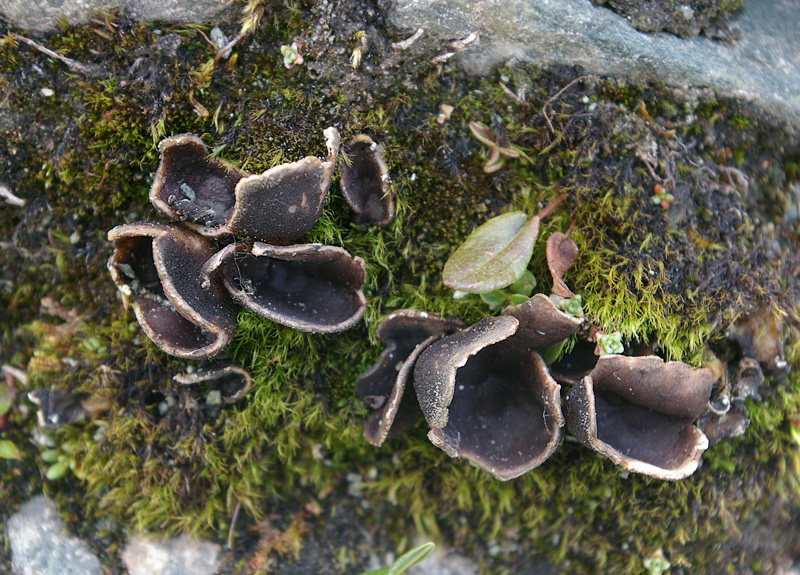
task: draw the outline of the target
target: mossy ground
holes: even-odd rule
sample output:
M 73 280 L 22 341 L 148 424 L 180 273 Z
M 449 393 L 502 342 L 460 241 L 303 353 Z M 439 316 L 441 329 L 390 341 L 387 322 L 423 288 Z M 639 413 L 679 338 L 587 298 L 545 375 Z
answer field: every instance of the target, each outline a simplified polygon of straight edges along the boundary
M 522 573 L 532 553 L 571 573 L 642 573 L 642 561 L 661 547 L 677 573 L 770 573 L 800 552 L 790 526 L 800 518 L 800 448 L 790 440 L 788 416 L 800 413 L 800 375 L 766 384 L 763 402 L 747 404 L 752 423 L 744 438 L 711 447 L 699 472 L 684 481 L 668 483 L 630 475 L 569 440 L 544 466 L 504 484 L 464 462 L 451 460 L 427 441 L 423 425 L 375 450 L 362 439 L 360 423 L 367 412 L 353 394 L 354 379 L 378 357 L 377 321 L 392 310 L 410 306 L 474 321 L 491 312 L 478 298 L 455 301 L 440 280 L 443 261 L 477 224 L 512 208 L 532 215 L 561 194 L 565 202 L 541 224 L 540 239 L 571 226 L 581 254 L 565 280 L 582 294 L 590 321 L 668 357 L 700 365 L 708 344 L 720 339 L 735 317 L 767 304 L 794 316 L 797 219 L 783 219 L 797 174 L 798 142 L 773 130 L 774 121 L 704 93 L 686 105 L 667 88 L 585 78 L 546 105 L 553 95 L 580 75 L 576 70 L 503 69 L 488 79 L 466 78 L 448 64 L 439 71 L 424 48 L 393 52 L 380 22 L 360 21 L 358 2 L 304 11 L 281 9 L 263 16 L 258 30 L 235 49 L 237 60 L 214 61 L 202 27 L 138 24 L 115 14 L 40 40 L 50 48 L 76 60 L 104 65 L 103 74 L 86 78 L 7 36 L 0 43 L 0 155 L 5 179 L 28 202 L 24 208 L 4 207 L 0 217 L 3 266 L 0 305 L 2 362 L 27 368 L 31 386 L 85 391 L 113 399 L 113 409 L 99 419 L 48 433 L 58 447 L 67 446 L 79 467 L 76 475 L 56 483 L 44 480 L 40 448 L 30 441 L 35 422 L 31 405 L 21 397 L 2 433 L 24 451 L 22 460 L 4 463 L 0 484 L 4 515 L 32 493 L 45 489 L 78 519 L 111 517 L 133 527 L 168 533 L 186 531 L 227 537 L 233 515 L 240 509 L 227 569 L 247 574 L 270 561 L 277 572 L 295 572 L 305 544 L 332 558 L 324 573 L 352 573 L 362 566 L 371 542 L 352 534 L 321 550 L 310 542 L 353 516 L 401 548 L 418 532 L 464 548 L 495 573 Z M 324 155 L 323 128 L 336 124 L 345 138 L 364 131 L 385 145 L 398 206 L 396 221 L 384 229 L 355 227 L 335 180 L 323 216 L 305 239 L 342 246 L 367 260 L 367 314 L 360 325 L 337 336 L 299 333 L 242 311 L 236 341 L 213 363 L 237 362 L 252 372 L 255 386 L 244 402 L 215 414 L 204 408 L 202 392 L 178 388 L 170 379 L 189 365 L 164 355 L 141 334 L 131 312 L 123 309 L 105 269 L 108 229 L 123 222 L 159 218 L 146 197 L 158 159 L 155 144 L 164 134 L 199 133 L 216 154 L 252 172 L 307 155 Z M 482 171 L 487 151 L 469 135 L 469 120 L 484 122 L 526 154 L 492 175 Z M 307 64 L 286 70 L 278 47 L 303 38 Z M 113 549 L 119 533 L 94 530 L 92 521 L 81 521 L 97 550 Z M 356 32 L 364 29 L 370 41 L 358 71 L 349 67 Z M 549 286 L 542 239 L 530 265 L 544 291 Z M 667 210 L 650 201 L 659 179 L 677 198 Z M 790 328 L 787 357 L 798 366 L 800 339 Z M 362 478 L 361 499 L 347 495 L 348 474 Z M 287 533 L 282 540 L 264 536 L 265 518 Z M 440 104 L 456 106 L 449 121 L 436 122 Z M 157 404 L 171 395 L 176 406 L 162 417 Z M 524 95 L 525 104 L 506 93 L 500 82 Z M 729 167 L 749 176 L 747 190 Z M 338 32 L 331 43 L 320 29 Z

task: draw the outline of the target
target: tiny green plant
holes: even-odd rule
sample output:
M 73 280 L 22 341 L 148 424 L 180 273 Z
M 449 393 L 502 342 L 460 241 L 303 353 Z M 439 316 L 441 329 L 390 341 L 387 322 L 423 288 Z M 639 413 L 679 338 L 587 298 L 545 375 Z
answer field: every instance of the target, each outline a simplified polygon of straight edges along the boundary
M 20 459 L 21 455 L 19 451 L 13 442 L 9 440 L 0 440 L 0 458 L 5 459 Z
M 624 351 L 624 346 L 622 342 L 622 334 L 618 331 L 608 334 L 599 334 L 597 337 L 597 341 L 602 355 L 611 354 L 622 354 Z
M 48 465 L 44 471 L 45 477 L 51 481 L 57 481 L 67 475 L 68 471 L 72 471 L 76 476 L 81 477 L 79 465 L 75 459 L 73 445 L 66 443 L 57 448 L 51 449 L 47 449 L 41 452 L 42 460 Z
M 398 575 L 404 572 L 408 568 L 421 562 L 429 556 L 433 551 L 435 547 L 435 543 L 429 542 L 414 548 L 402 555 L 389 567 L 364 573 L 361 575 Z
M 649 575 L 661 575 L 671 568 L 671 564 L 664 554 L 662 549 L 660 548 L 643 561 L 642 565 Z
M 549 204 L 537 215 L 530 218 L 523 212 L 510 212 L 493 218 L 476 228 L 456 250 L 445 264 L 442 274 L 443 284 L 459 292 L 484 294 L 511 286 L 522 279 L 531 259 L 541 220 L 563 201 L 563 195 Z
M 535 277 L 529 270 L 525 270 L 521 278 L 515 282 L 503 289 L 497 289 L 490 292 L 480 294 L 481 299 L 488 305 L 493 308 L 497 308 L 502 307 L 508 304 L 515 305 L 521 304 L 528 300 L 537 284 Z

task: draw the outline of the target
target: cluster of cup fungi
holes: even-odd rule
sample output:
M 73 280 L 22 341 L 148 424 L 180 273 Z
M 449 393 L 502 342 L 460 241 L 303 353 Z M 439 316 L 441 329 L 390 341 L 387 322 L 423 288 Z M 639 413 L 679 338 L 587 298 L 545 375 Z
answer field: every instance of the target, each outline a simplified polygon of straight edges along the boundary
M 584 327 L 584 319 L 565 312 L 556 302 L 572 295 L 561 278 L 578 249 L 556 233 L 548 243 L 547 257 L 553 277 L 553 297 L 541 294 L 467 327 L 459 320 L 409 308 L 386 315 L 376 333 L 386 345 L 376 364 L 356 380 L 356 393 L 372 411 L 364 426 L 365 439 L 377 446 L 411 428 L 422 416 L 429 423 L 429 440 L 452 457 L 463 457 L 503 481 L 518 477 L 543 463 L 563 442 L 566 427 L 577 440 L 629 470 L 668 480 L 684 479 L 695 471 L 710 440 L 695 423 L 700 419 L 710 428 L 737 425 L 726 422 L 726 411 L 710 402 L 715 376 L 710 368 L 694 369 L 680 362 L 665 362 L 657 356 L 600 355 L 580 342 L 574 351 L 549 367 L 539 352 L 565 340 Z M 351 328 L 365 314 L 364 262 L 340 247 L 295 243 L 319 218 L 338 160 L 341 142 L 337 129 L 326 128 L 327 159 L 309 157 L 251 176 L 211 156 L 200 138 L 189 134 L 166 138 L 159 145 L 161 161 L 150 191 L 150 201 L 171 223 L 137 222 L 116 227 L 107 234 L 116 247 L 107 267 L 146 335 L 167 354 L 186 359 L 209 358 L 228 346 L 236 330 L 236 304 L 273 321 L 303 331 L 330 333 Z M 344 196 L 356 213 L 355 223 L 386 225 L 395 211 L 381 148 L 365 134 L 346 142 L 339 176 Z M 250 376 L 239 367 L 227 366 L 214 371 L 175 377 L 178 384 L 217 381 L 227 402 L 239 399 L 250 388 Z M 562 408 L 561 385 L 571 385 L 565 403 Z M 565 260 L 558 255 L 565 250 L 574 252 Z M 227 245 L 215 251 L 214 244 L 227 240 Z
M 186 360 L 214 356 L 228 345 L 236 332 L 236 303 L 275 322 L 305 331 L 331 333 L 351 328 L 363 315 L 366 303 L 362 290 L 365 278 L 364 261 L 337 246 L 291 243 L 310 230 L 320 216 L 340 150 L 340 135 L 332 126 L 324 131 L 329 156 L 324 160 L 310 156 L 295 162 L 281 164 L 261 174 L 249 175 L 211 156 L 200 138 L 190 134 L 166 138 L 159 145 L 161 160 L 150 191 L 150 201 L 171 223 L 136 222 L 115 227 L 107 235 L 116 248 L 108 263 L 110 273 L 126 300 L 132 299 L 133 312 L 148 337 L 167 353 Z M 364 178 L 349 186 L 351 204 L 361 210 L 365 193 L 358 183 L 386 190 L 385 178 L 380 175 Z M 381 193 L 376 206 L 368 199 L 370 214 L 393 211 L 391 197 Z M 374 141 L 363 151 L 358 140 L 354 145 L 360 154 L 383 164 Z M 211 242 L 232 239 L 226 246 L 216 252 Z M 349 169 L 341 181 L 350 183 Z
M 171 223 L 143 221 L 117 226 L 107 234 L 115 249 L 107 265 L 127 307 L 130 303 L 145 334 L 166 353 L 182 359 L 203 359 L 219 354 L 231 341 L 236 331 L 237 304 L 261 316 L 302 331 L 329 333 L 346 330 L 361 320 L 367 304 L 362 290 L 365 279 L 364 261 L 339 247 L 310 243 L 292 243 L 309 231 L 321 214 L 341 148 L 340 132 L 330 126 L 324 132 L 328 154 L 325 160 L 310 156 L 295 162 L 281 164 L 261 174 L 251 175 L 211 156 L 202 139 L 190 133 L 166 138 L 157 146 L 162 157 L 149 194 L 151 202 Z M 384 225 L 393 218 L 394 201 L 388 189 L 388 170 L 382 158 L 382 148 L 366 135 L 358 135 L 343 145 L 347 160 L 340 169 L 341 186 L 357 222 Z M 250 374 L 234 365 L 173 377 L 178 384 L 212 384 L 219 388 L 223 404 L 239 400 L 250 387 Z M 213 249 L 220 242 L 228 242 L 220 250 Z
M 548 242 L 547 258 L 553 277 L 553 298 L 540 293 L 521 304 L 508 306 L 498 317 L 487 317 L 468 327 L 458 320 L 415 310 L 400 310 L 385 317 L 378 329 L 378 336 L 387 345 L 375 365 L 357 379 L 356 392 L 373 411 L 363 430 L 367 441 L 379 447 L 389 437 L 400 435 L 424 416 L 430 429 L 428 439 L 452 457 L 463 457 L 501 480 L 511 480 L 539 466 L 557 450 L 564 438 L 566 428 L 579 441 L 628 470 L 667 480 L 683 479 L 695 471 L 710 440 L 694 423 L 707 412 L 715 376 L 710 368 L 694 369 L 682 362 L 665 362 L 657 356 L 596 355 L 594 346 L 579 345 L 561 360 L 548 367 L 540 352 L 563 341 L 580 330 L 585 320 L 562 310 L 558 293 L 571 294 L 561 278 L 567 266 L 558 258 L 559 244 L 571 243 L 561 235 Z M 572 386 L 566 397 L 566 409 L 562 409 L 561 384 Z

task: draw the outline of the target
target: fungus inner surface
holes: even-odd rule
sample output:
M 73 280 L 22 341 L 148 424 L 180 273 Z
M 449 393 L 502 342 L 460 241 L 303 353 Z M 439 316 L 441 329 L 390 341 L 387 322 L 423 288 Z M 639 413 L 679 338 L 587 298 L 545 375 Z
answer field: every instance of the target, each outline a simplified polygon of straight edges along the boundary
M 232 285 L 256 304 L 280 316 L 311 318 L 316 323 L 335 326 L 351 317 L 361 304 L 353 291 L 359 287 L 342 282 L 342 271 L 333 258 L 322 261 L 291 261 L 270 257 L 258 257 L 248 254 L 237 254 L 232 261 L 227 263 L 224 269 L 225 276 Z
M 533 379 L 533 364 L 528 365 L 504 352 L 508 346 L 501 342 L 480 351 L 456 372 L 456 390 L 449 408 L 449 420 L 447 426 L 441 430 L 444 440 L 455 443 L 463 454 L 498 465 L 521 465 L 541 454 L 546 448 L 552 436 L 545 419 L 545 409 L 536 383 Z
M 227 221 L 233 210 L 235 200 L 234 189 L 242 175 L 208 159 L 206 150 L 199 144 L 185 150 L 186 146 L 174 146 L 164 150 L 164 177 L 162 195 L 168 203 L 183 219 L 209 227 L 219 227 Z
M 625 456 L 652 464 L 665 469 L 673 469 L 680 466 L 695 453 L 696 445 L 696 429 L 685 419 L 663 414 L 639 405 L 631 403 L 615 394 L 595 389 L 595 402 L 598 439 L 612 447 Z
M 380 153 L 378 146 L 370 139 L 359 139 L 346 144 L 346 152 L 352 161 L 350 165 L 345 164 L 341 169 L 343 184 L 346 189 L 349 201 L 358 214 L 356 223 L 368 223 L 383 224 L 388 222 L 392 216 L 391 200 L 387 200 L 384 195 L 387 191 L 384 179 L 385 171 L 381 168 L 382 160 L 376 155 Z
M 153 297 L 164 299 L 164 292 L 155 265 L 153 257 L 153 238 L 146 236 L 120 238 L 116 244 L 116 252 L 114 257 L 113 264 L 121 274 L 120 279 L 124 279 L 124 285 L 129 286 L 133 295 L 137 297 L 152 294 Z

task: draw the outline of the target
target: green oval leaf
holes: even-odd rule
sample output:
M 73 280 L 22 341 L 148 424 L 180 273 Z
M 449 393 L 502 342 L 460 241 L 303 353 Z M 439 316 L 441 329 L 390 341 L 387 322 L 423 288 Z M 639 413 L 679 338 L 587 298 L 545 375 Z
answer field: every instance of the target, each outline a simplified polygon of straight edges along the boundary
M 511 305 L 520 305 L 528 301 L 530 297 L 520 293 L 514 293 L 509 296 L 508 300 Z
M 41 456 L 44 462 L 49 463 L 54 463 L 58 460 L 59 454 L 56 450 L 49 449 L 41 452 Z
M 509 290 L 514 293 L 530 297 L 537 283 L 535 277 L 529 270 L 525 270 L 519 280 L 513 283 L 509 286 Z
M 9 440 L 0 440 L 0 458 L 7 459 L 20 459 L 21 455 L 19 451 L 16 447 L 14 443 Z
M 57 462 L 49 467 L 45 475 L 47 479 L 51 481 L 55 481 L 62 478 L 66 474 L 69 469 L 69 462 Z
M 505 292 L 501 290 L 494 290 L 490 292 L 480 294 L 481 299 L 488 305 L 493 307 L 497 307 L 501 306 L 505 304 L 507 300 L 507 296 Z
M 491 219 L 473 231 L 470 235 L 445 264 L 443 272 L 443 283 L 453 289 L 470 293 L 484 293 L 507 287 L 521 278 L 532 256 L 534 243 L 538 234 L 539 218 L 535 217 L 529 220 L 524 212 L 512 212 Z

